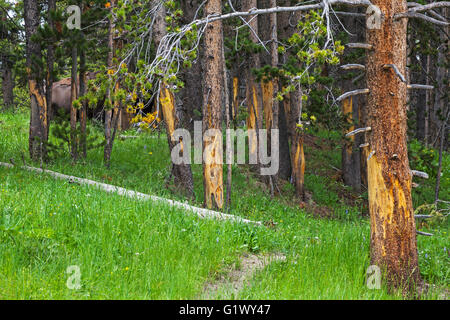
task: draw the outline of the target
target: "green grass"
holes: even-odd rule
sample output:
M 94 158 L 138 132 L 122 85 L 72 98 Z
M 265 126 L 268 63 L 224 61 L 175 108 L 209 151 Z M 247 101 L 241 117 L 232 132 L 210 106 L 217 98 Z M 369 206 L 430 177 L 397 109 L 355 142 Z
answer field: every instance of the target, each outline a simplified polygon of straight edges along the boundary
M 369 290 L 365 285 L 365 271 L 369 265 L 369 221 L 361 215 L 361 201 L 352 206 L 343 202 L 337 191 L 345 188 L 317 168 L 330 164 L 339 168 L 340 152 L 337 141 L 339 134 L 328 134 L 324 137 L 332 145 L 329 151 L 307 148 L 308 161 L 318 163 L 308 167 L 305 184 L 317 204 L 332 208 L 334 219 L 319 219 L 299 208 L 293 199 L 293 189 L 284 185 L 282 196 L 271 200 L 268 189 L 243 167 L 233 166 L 232 213 L 253 220 L 278 222 L 276 229 L 198 219 L 187 212 L 161 204 L 137 201 L 110 194 L 91 188 L 16 169 L 0 169 L 0 299 L 185 299 L 199 297 L 205 284 L 212 281 L 230 265 L 236 264 L 240 255 L 249 252 L 280 252 L 286 255 L 286 261 L 273 263 L 253 277 L 249 284 L 235 296 L 222 298 L 265 299 L 388 299 L 402 297 L 388 294 L 385 289 Z M 89 151 L 87 162 L 72 164 L 68 156 L 53 160 L 47 165 L 49 169 L 173 199 L 184 199 L 175 186 L 166 187 L 170 164 L 166 138 L 143 134 L 136 140 L 116 140 L 110 170 L 103 167 L 103 152 L 101 148 Z M 435 233 L 435 237 L 418 237 L 421 273 L 426 280 L 440 288 L 449 286 L 448 222 L 432 226 L 425 230 Z M 32 164 L 27 155 L 28 114 L 24 112 L 0 114 L 0 161 L 7 162 L 12 158 L 19 163 L 23 154 L 28 164 Z M 67 266 L 80 266 L 82 289 L 73 291 L 67 288 Z M 194 165 L 195 200 L 191 203 L 199 205 L 203 202 L 201 165 Z

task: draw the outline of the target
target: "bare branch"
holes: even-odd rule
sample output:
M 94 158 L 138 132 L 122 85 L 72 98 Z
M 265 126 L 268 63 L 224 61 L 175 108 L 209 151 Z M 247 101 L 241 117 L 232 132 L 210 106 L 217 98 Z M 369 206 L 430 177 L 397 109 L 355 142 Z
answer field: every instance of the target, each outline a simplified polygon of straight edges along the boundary
M 405 77 L 402 75 L 398 68 L 395 64 L 387 64 L 382 67 L 385 69 L 385 70 L 391 68 L 393 69 L 396 74 L 400 79 L 401 81 L 405 83 L 406 81 Z
M 356 90 L 347 92 L 343 94 L 336 99 L 336 101 L 340 102 L 341 101 L 348 97 L 357 95 L 362 94 L 367 94 L 371 91 L 368 89 L 358 89 Z
M 345 45 L 349 48 L 359 48 L 363 49 L 372 50 L 373 48 L 374 47 L 370 44 L 364 43 L 349 43 Z
M 395 19 L 408 18 L 416 18 L 421 19 L 426 21 L 437 25 L 448 26 L 449 24 L 448 22 L 436 19 L 420 13 L 414 12 L 407 12 L 405 13 L 397 14 L 395 15 Z
M 407 86 L 408 89 L 412 89 L 429 90 L 433 90 L 434 88 L 434 86 L 428 85 L 415 84 L 411 84 Z
M 434 235 L 430 233 L 420 232 L 422 231 L 417 231 L 415 232 L 419 235 L 429 236 L 433 236 Z
M 431 215 L 415 215 L 415 217 L 414 215 L 415 219 L 428 219 L 434 217 Z
M 353 70 L 355 69 L 360 70 L 364 70 L 367 68 L 363 65 L 361 64 L 345 64 L 347 65 L 342 65 L 340 68 L 344 70 Z
M 367 127 L 363 128 L 360 128 L 352 131 L 346 134 L 345 137 L 348 137 L 353 136 L 357 134 L 371 131 L 371 127 Z
M 429 175 L 427 173 L 415 170 L 411 170 L 412 175 L 415 176 L 425 179 L 429 179 Z
M 375 156 L 375 150 L 371 151 L 371 152 L 368 157 L 367 160 L 368 162 L 373 156 L 374 154 Z
M 353 7 L 367 7 L 373 4 L 368 0 L 324 0 L 319 3 L 305 5 L 286 7 L 278 7 L 263 9 L 257 9 L 255 8 L 248 11 L 240 12 L 234 12 L 226 14 L 220 15 L 212 15 L 205 19 L 192 21 L 197 25 L 214 22 L 214 21 L 228 19 L 236 17 L 241 17 L 275 13 L 288 12 L 306 11 L 324 8 L 331 5 L 341 5 Z
M 429 10 L 437 8 L 448 7 L 450 7 L 450 1 L 443 1 L 439 2 L 436 2 L 425 5 L 416 6 L 408 10 L 408 12 L 420 12 Z
M 337 11 L 333 13 L 338 16 L 348 16 L 360 18 L 366 18 L 366 14 L 362 13 L 348 12 L 341 11 Z

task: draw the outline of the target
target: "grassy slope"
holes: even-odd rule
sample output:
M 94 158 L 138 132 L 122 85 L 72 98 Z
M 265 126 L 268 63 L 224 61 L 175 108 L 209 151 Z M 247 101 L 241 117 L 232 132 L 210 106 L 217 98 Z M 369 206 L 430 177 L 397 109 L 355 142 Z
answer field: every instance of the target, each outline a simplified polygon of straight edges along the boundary
M 365 271 L 369 264 L 369 227 L 367 219 L 360 217 L 364 196 L 358 198 L 350 205 L 338 195 L 344 188 L 330 176 L 327 163 L 339 168 L 339 149 L 337 144 L 325 149 L 307 148 L 309 168 L 305 183 L 316 204 L 332 207 L 332 215 L 340 219 L 317 219 L 300 209 L 292 199 L 292 189 L 288 184 L 282 187 L 283 197 L 271 200 L 265 187 L 254 179 L 245 169 L 233 167 L 233 208 L 230 213 L 256 220 L 279 222 L 277 229 L 261 228 L 199 220 L 180 211 L 149 203 L 139 203 L 91 189 L 11 169 L 0 169 L 0 252 L 0 298 L 196 298 L 201 291 L 205 281 L 212 281 L 225 265 L 235 263 L 239 254 L 246 251 L 279 251 L 286 254 L 287 262 L 276 262 L 255 276 L 251 285 L 239 293 L 239 298 L 316 299 L 324 298 L 349 299 L 372 299 L 393 298 L 383 290 L 367 290 L 364 284 Z M 165 137 L 157 138 L 143 134 L 138 140 L 116 141 L 110 171 L 102 167 L 102 149 L 90 150 L 87 163 L 71 165 L 69 159 L 60 159 L 49 164 L 52 170 L 118 185 L 143 192 L 174 198 L 183 198 L 172 186 L 167 190 L 165 183 L 170 165 Z M 421 270 L 427 281 L 440 285 L 449 286 L 448 227 L 448 223 L 433 231 L 436 236 L 418 239 Z M 25 113 L 13 114 L 0 114 L 0 161 L 7 162 L 11 157 L 20 162 L 22 152 L 27 157 L 28 118 Z M 68 290 L 65 285 L 67 265 L 81 265 L 83 289 L 78 291 Z M 201 166 L 193 166 L 196 191 L 196 204 L 202 204 Z M 326 137 L 325 143 L 336 142 L 336 138 Z

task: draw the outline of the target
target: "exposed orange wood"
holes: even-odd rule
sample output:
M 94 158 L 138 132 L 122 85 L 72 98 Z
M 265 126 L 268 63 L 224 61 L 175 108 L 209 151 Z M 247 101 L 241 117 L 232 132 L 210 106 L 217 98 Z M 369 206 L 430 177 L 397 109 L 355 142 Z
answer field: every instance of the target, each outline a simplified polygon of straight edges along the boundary
M 236 119 L 239 110 L 237 109 L 239 108 L 238 101 L 238 97 L 239 81 L 238 77 L 234 77 L 233 80 L 233 99 L 232 116 L 233 120 Z

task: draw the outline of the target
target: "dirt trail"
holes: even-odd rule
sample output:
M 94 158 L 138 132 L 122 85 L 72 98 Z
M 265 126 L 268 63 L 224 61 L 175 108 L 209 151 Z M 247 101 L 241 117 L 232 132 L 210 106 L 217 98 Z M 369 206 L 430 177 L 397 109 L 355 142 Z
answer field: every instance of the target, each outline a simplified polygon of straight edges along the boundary
M 230 298 L 235 297 L 238 292 L 242 290 L 244 286 L 252 277 L 257 271 L 263 269 L 270 264 L 277 261 L 283 261 L 287 258 L 282 254 L 276 253 L 278 254 L 272 254 L 256 255 L 252 254 L 241 257 L 239 270 L 232 267 L 217 280 L 206 284 L 199 299 L 204 299 L 206 300 L 220 298 Z

